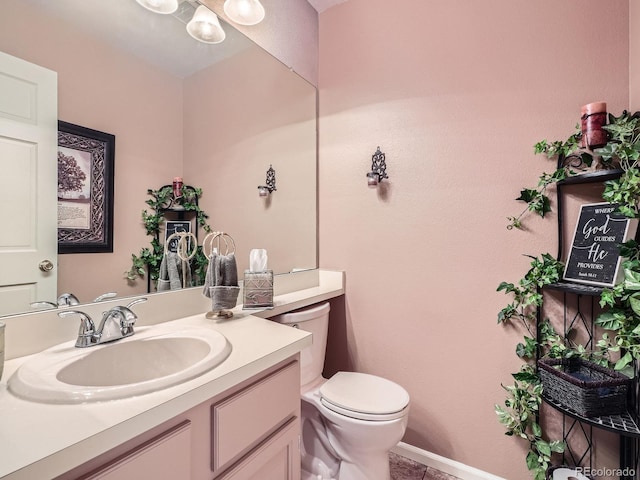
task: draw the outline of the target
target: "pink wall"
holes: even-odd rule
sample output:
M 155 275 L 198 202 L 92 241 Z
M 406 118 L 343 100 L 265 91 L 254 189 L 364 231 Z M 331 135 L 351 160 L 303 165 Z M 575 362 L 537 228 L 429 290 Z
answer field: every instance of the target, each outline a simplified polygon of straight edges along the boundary
M 640 3 L 629 0 L 629 38 L 630 36 L 629 66 L 630 78 L 629 76 L 630 99 L 629 103 L 630 111 L 634 112 L 640 110 Z
M 247 269 L 250 249 L 263 248 L 267 250 L 270 268 L 280 274 L 296 268 L 315 268 L 317 264 L 316 245 L 316 90 L 260 48 L 254 46 L 185 79 L 184 90 L 185 119 L 184 154 L 184 180 L 194 185 L 208 184 L 199 204 L 210 215 L 209 224 L 215 231 L 229 232 L 235 238 L 239 273 Z M 267 168 L 271 165 L 276 170 L 276 190 L 266 199 L 258 196 L 258 185 L 265 185 Z M 252 71 L 261 73 L 257 75 L 246 74 Z
M 71 291 L 84 303 L 107 291 L 117 291 L 120 296 L 146 292 L 146 280 L 138 281 L 136 285 L 128 285 L 123 274 L 131 266 L 131 255 L 150 242 L 141 223 L 141 213 L 148 198 L 146 191 L 169 183 L 174 176 L 182 174 L 182 81 L 142 62 L 137 58 L 120 53 L 92 39 L 76 29 L 53 22 L 21 2 L 5 2 L 0 20 L 0 50 L 58 72 L 58 91 L 59 119 L 114 134 L 116 138 L 114 212 L 114 253 L 59 255 L 58 292 Z
M 568 0 L 483 0 L 404 0 L 391 3 L 381 0 L 350 0 L 320 14 L 320 188 L 320 266 L 348 271 L 347 292 L 342 315 L 334 315 L 327 371 L 349 368 L 384 376 L 406 386 L 413 400 L 405 442 L 508 479 L 527 479 L 524 444 L 506 436 L 494 413 L 494 404 L 505 400 L 499 383 L 511 383 L 510 374 L 520 368 L 514 349 L 522 334 L 496 325 L 496 314 L 509 300 L 495 289 L 501 280 L 516 281 L 527 271 L 529 260 L 523 254 L 556 253 L 556 216 L 544 220 L 528 217 L 529 231 L 508 231 L 506 217 L 520 213 L 523 206 L 514 200 L 523 186 L 535 186 L 540 173 L 554 169 L 553 163 L 533 155 L 533 144 L 540 140 L 566 138 L 577 124 L 581 105 L 603 98 L 613 113 L 629 107 L 628 1 Z M 386 153 L 390 179 L 376 191 L 366 187 L 365 175 L 377 145 Z M 334 314 L 342 304 L 334 302 Z

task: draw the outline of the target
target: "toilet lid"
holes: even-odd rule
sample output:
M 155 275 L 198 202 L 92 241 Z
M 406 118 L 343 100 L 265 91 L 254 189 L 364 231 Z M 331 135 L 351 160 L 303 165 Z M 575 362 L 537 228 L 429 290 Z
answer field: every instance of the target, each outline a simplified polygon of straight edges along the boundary
M 384 378 L 368 374 L 352 372 L 338 372 L 320 387 L 321 401 L 328 407 L 338 412 L 359 418 L 364 414 L 367 419 L 377 416 L 386 417 L 395 417 L 409 405 L 409 395 L 407 391 L 397 384 Z

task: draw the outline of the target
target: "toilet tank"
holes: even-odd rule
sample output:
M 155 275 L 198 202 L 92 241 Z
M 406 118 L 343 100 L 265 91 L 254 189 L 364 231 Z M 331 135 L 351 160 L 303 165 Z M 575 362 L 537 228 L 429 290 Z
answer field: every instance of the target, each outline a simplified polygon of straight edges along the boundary
M 301 378 L 301 385 L 303 386 L 320 379 L 322 375 L 324 364 L 326 348 L 330 306 L 328 302 L 323 303 L 310 306 L 271 318 L 271 320 L 297 328 L 312 333 L 312 345 L 302 350 L 300 354 Z

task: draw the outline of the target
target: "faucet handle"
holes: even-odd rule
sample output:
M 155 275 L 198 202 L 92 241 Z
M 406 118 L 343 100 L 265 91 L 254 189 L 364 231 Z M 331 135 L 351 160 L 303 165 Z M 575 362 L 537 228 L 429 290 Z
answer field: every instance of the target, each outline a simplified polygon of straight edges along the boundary
M 30 303 L 30 307 L 35 308 L 41 308 L 46 307 L 50 309 L 57 309 L 59 305 L 56 303 L 48 301 L 36 301 Z
M 115 307 L 122 313 L 121 320 L 121 327 L 123 336 L 128 336 L 133 334 L 133 326 L 137 320 L 137 316 L 131 309 L 134 305 L 148 301 L 146 297 L 142 297 L 133 300 L 130 303 L 123 307 Z
M 93 300 L 93 303 L 101 302 L 110 298 L 113 298 L 117 296 L 117 293 L 115 292 L 108 292 L 100 295 Z
M 60 318 L 75 315 L 80 315 L 80 325 L 76 342 L 76 346 L 81 348 L 90 346 L 95 333 L 95 324 L 89 316 L 83 312 L 75 310 L 64 310 L 57 313 Z
M 146 302 L 148 298 L 144 297 L 140 297 L 140 298 L 135 299 L 128 304 L 127 303 L 126 308 L 130 309 L 132 307 L 137 304 Z

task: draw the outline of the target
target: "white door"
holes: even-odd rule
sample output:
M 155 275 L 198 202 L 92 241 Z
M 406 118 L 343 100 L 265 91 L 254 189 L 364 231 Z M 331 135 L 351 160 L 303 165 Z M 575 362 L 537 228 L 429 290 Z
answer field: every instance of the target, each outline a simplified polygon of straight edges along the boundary
M 57 293 L 57 73 L 0 52 L 0 315 L 28 310 L 30 302 L 38 300 L 56 301 Z

